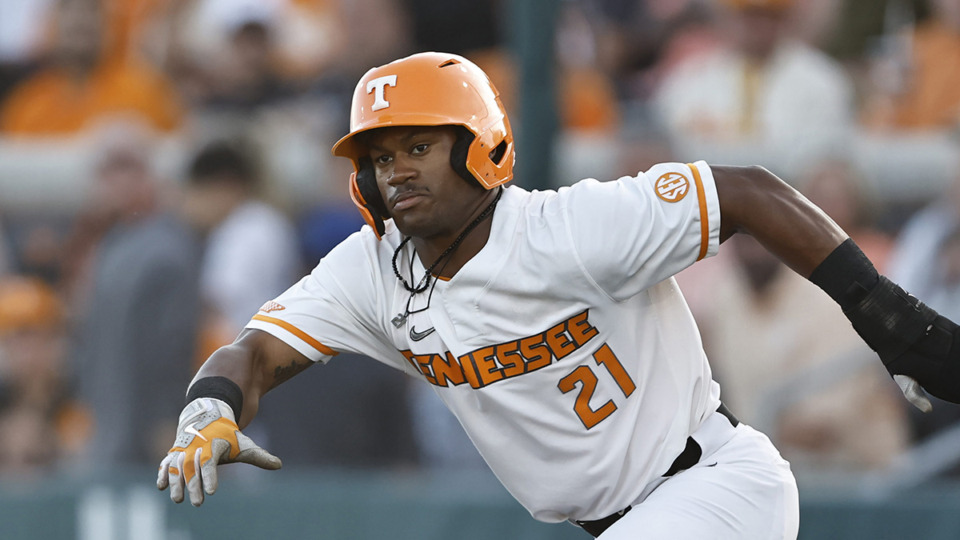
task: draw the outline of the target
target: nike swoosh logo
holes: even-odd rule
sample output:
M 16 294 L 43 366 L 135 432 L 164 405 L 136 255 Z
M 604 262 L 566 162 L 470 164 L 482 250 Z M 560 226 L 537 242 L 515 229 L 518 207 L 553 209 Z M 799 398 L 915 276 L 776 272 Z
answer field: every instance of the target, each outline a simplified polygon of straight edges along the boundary
M 199 431 L 196 430 L 195 426 L 198 422 L 195 422 L 184 428 L 184 432 L 200 437 L 203 441 L 208 441 L 208 439 L 202 435 Z
M 410 338 L 414 341 L 419 341 L 423 339 L 431 334 L 435 331 L 435 327 L 432 327 L 425 331 L 421 332 L 417 332 L 413 326 L 411 326 L 409 334 Z

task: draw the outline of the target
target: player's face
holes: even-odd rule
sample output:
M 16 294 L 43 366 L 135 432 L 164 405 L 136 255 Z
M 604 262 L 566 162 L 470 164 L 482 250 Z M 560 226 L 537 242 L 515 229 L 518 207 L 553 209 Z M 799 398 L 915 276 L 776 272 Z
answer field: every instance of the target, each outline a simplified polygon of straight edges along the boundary
M 378 185 L 388 210 L 399 230 L 407 235 L 419 238 L 444 240 L 446 236 L 455 236 L 472 217 L 487 191 L 477 184 L 465 181 L 453 169 L 450 162 L 451 151 L 456 139 L 456 129 L 451 126 L 406 126 L 376 129 L 366 141 L 370 151 L 370 156 L 375 168 Z

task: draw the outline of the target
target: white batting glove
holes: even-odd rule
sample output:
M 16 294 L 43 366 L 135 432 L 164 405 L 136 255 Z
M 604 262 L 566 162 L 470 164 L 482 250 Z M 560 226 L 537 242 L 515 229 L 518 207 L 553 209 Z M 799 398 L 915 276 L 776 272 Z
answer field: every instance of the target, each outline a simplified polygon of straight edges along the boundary
M 921 411 L 925 413 L 929 413 L 933 410 L 933 406 L 919 382 L 911 377 L 900 374 L 892 376 L 894 380 L 900 388 L 907 400 Z
M 187 405 L 180 414 L 176 441 L 159 466 L 157 486 L 161 491 L 170 486 L 170 497 L 176 503 L 183 502 L 185 486 L 193 506 L 200 506 L 204 500 L 204 493 L 212 495 L 218 487 L 217 468 L 219 464 L 238 462 L 248 463 L 264 469 L 275 470 L 281 467 L 281 460 L 261 448 L 241 432 L 235 420 L 233 411 L 229 405 L 220 400 L 212 398 L 198 398 Z

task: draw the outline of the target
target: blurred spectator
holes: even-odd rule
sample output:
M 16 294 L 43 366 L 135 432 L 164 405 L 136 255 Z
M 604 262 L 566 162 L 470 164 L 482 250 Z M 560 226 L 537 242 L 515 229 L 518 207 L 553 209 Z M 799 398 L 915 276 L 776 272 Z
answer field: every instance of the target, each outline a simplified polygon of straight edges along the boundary
M 960 125 L 960 3 L 955 0 L 931 0 L 932 17 L 914 26 L 911 19 L 904 15 L 903 28 L 890 33 L 880 42 L 881 48 L 875 60 L 875 77 L 866 101 L 864 123 L 873 129 L 957 129 Z
M 587 16 L 596 27 L 597 66 L 611 75 L 617 86 L 619 95 L 624 99 L 640 102 L 650 99 L 663 74 L 669 72 L 674 66 L 690 57 L 715 49 L 720 41 L 712 21 L 709 5 L 713 0 L 650 0 L 634 1 L 612 0 L 589 0 L 582 3 Z
M 201 274 L 201 294 L 208 319 L 204 324 L 205 328 L 219 329 L 219 346 L 230 342 L 264 303 L 278 295 L 303 272 L 295 229 L 289 219 L 280 211 L 259 198 L 261 183 L 259 165 L 251 148 L 239 143 L 219 141 L 206 145 L 193 157 L 189 167 L 183 210 L 186 220 L 206 237 Z
M 907 221 L 896 240 L 895 246 L 891 254 L 888 268 L 890 279 L 901 285 L 904 289 L 921 298 L 932 307 L 952 319 L 960 318 L 960 304 L 938 301 L 948 289 L 954 286 L 952 272 L 947 264 L 950 260 L 949 251 L 953 236 L 960 225 L 960 179 L 957 179 L 951 190 L 916 213 Z
M 474 51 L 486 50 L 502 46 L 503 22 L 501 15 L 505 3 L 500 0 L 451 0 L 441 3 L 432 2 L 428 0 L 401 0 L 400 2 L 411 21 L 411 30 L 414 47 L 418 50 L 435 50 L 464 55 Z
M 198 281 L 199 253 L 194 236 L 162 206 L 159 179 L 154 175 L 150 137 L 123 127 L 105 135 L 94 186 L 89 203 L 107 226 L 105 234 L 95 248 L 88 301 L 83 307 L 82 320 L 77 332 L 77 376 L 81 397 L 93 410 L 96 427 L 87 449 L 92 466 L 109 466 L 151 463 L 166 450 L 175 430 L 177 411 L 182 405 L 184 389 L 191 378 L 199 307 Z
M 792 0 L 718 0 L 723 6 L 721 24 L 728 45 L 717 51 L 692 57 L 667 74 L 655 97 L 657 111 L 672 141 L 679 159 L 697 159 L 736 164 L 760 163 L 787 177 L 794 175 L 802 165 L 847 146 L 852 126 L 852 85 L 840 66 L 821 52 L 791 37 Z
M 509 3 L 502 0 L 450 0 L 440 3 L 429 0 L 400 0 L 396 3 L 402 8 L 406 25 L 400 29 L 410 35 L 409 48 L 415 51 L 442 51 L 466 56 L 479 65 L 494 82 L 506 107 L 510 109 L 514 107 L 517 99 L 514 66 L 505 41 L 505 22 L 504 10 L 509 8 Z M 450 24 L 453 20 L 462 24 Z
M 191 63 L 193 68 L 212 75 L 218 70 L 220 61 L 233 45 L 235 34 L 247 24 L 259 25 L 269 30 L 272 50 L 272 66 L 284 79 L 302 81 L 315 77 L 336 60 L 342 49 L 344 29 L 340 23 L 341 7 L 339 0 L 193 0 L 174 7 L 175 28 L 171 28 L 175 61 Z
M 618 97 L 611 75 L 601 69 L 598 29 L 588 16 L 588 12 L 577 4 L 565 3 L 558 20 L 556 54 L 558 66 L 558 78 L 560 82 L 559 107 L 562 123 L 566 129 L 575 131 L 612 134 L 618 127 L 620 115 Z
M 0 20 L 0 100 L 1 102 L 11 87 L 30 72 L 34 68 L 39 56 L 45 33 L 51 0 L 6 0 L 3 4 Z
M 899 391 L 831 299 L 812 288 L 806 280 L 790 271 L 750 237 L 735 237 L 724 243 L 733 258 L 733 270 L 728 277 L 712 282 L 711 303 L 700 315 L 705 347 L 716 377 L 724 386 L 723 400 L 745 422 L 765 428 L 798 475 L 810 472 L 833 470 L 849 472 L 883 468 L 905 449 L 908 437 Z
M 937 305 L 936 309 L 942 313 L 951 313 L 950 318 L 960 317 L 960 226 L 954 226 L 941 242 L 936 259 L 931 269 L 931 282 L 928 289 L 930 295 L 929 300 L 930 305 Z
M 582 107 L 567 97 L 585 93 L 579 90 L 578 73 L 566 80 L 569 90 L 560 94 L 564 117 L 588 116 L 583 111 L 597 112 L 597 97 L 611 92 L 618 100 L 595 115 L 601 122 L 612 114 L 616 121 L 607 125 L 616 131 L 609 138 L 563 136 L 563 148 L 557 155 L 562 185 L 584 177 L 611 178 L 628 171 L 644 170 L 670 156 L 672 152 L 659 124 L 652 98 L 664 77 L 689 59 L 717 49 L 720 41 L 710 5 L 714 0 L 588 0 L 569 4 L 581 9 L 593 36 L 589 44 L 581 37 L 573 40 L 560 34 L 558 54 L 565 58 L 572 44 L 580 59 L 587 47 L 592 49 L 587 61 L 592 68 L 608 78 L 607 85 Z M 570 160 L 579 155 L 589 158 L 580 166 Z M 584 24 L 574 24 L 572 29 L 583 28 Z M 566 31 L 562 22 L 558 34 Z
M 405 10 L 400 0 L 351 0 L 340 2 L 341 26 L 346 29 L 343 46 L 344 55 L 340 58 L 337 67 L 348 79 L 356 80 L 371 67 L 381 65 L 394 59 L 406 51 L 412 51 L 416 47 L 413 43 L 410 16 Z M 438 3 L 434 2 L 426 10 L 444 9 L 446 2 Z M 458 25 L 462 30 L 472 25 L 466 21 Z
M 585 177 L 610 178 L 618 176 L 622 171 L 617 170 L 619 146 L 618 141 L 621 114 L 619 97 L 612 75 L 602 69 L 604 63 L 600 57 L 600 27 L 591 19 L 583 4 L 565 2 L 557 18 L 555 42 L 558 120 L 562 129 L 556 136 L 554 154 L 555 164 L 554 181 L 559 185 L 567 185 Z
M 255 20 L 244 21 L 231 31 L 230 46 L 217 74 L 212 91 L 203 104 L 204 107 L 240 114 L 249 114 L 260 108 L 274 104 L 290 98 L 292 93 L 281 77 L 272 43 L 274 29 L 264 22 Z
M 0 106 L 0 132 L 22 135 L 65 135 L 79 132 L 98 120 L 115 115 L 140 115 L 158 130 L 173 130 L 181 120 L 178 100 L 172 88 L 162 75 L 134 54 L 118 56 L 108 47 L 106 0 L 55 0 L 55 33 L 52 46 L 42 69 L 16 86 Z
M 52 288 L 37 278 L 11 276 L 0 279 L 0 473 L 29 474 L 51 469 L 57 458 L 76 450 L 76 438 L 70 434 L 84 430 L 83 414 L 76 414 L 80 410 L 67 399 L 65 352 L 66 330 L 64 306 Z M 59 423 L 69 417 L 71 421 L 62 432 L 58 431 Z
M 271 105 L 290 97 L 292 88 L 283 77 L 284 62 L 276 46 L 284 31 L 282 14 L 287 6 L 284 0 L 253 1 L 249 0 L 201 0 L 193 3 L 182 16 L 186 29 L 181 31 L 177 60 L 185 65 L 178 66 L 193 73 L 196 85 L 186 91 L 195 115 L 203 109 L 212 109 L 216 112 L 237 115 L 243 120 L 258 109 Z
M 63 225 L 55 218 L 41 218 L 32 220 L 26 219 L 18 220 L 14 249 L 14 254 L 17 272 L 24 274 L 39 277 L 49 283 L 59 284 L 61 279 L 62 251 L 64 243 Z
M 866 60 L 876 39 L 884 33 L 886 27 L 890 24 L 888 12 L 892 3 L 873 0 L 833 0 L 833 23 L 828 33 L 823 36 L 824 47 L 833 56 L 844 63 L 853 66 L 861 64 Z M 901 0 L 901 5 L 922 3 L 926 0 Z
M 816 162 L 801 172 L 796 182 L 799 190 L 828 215 L 856 242 L 881 273 L 886 271 L 888 257 L 893 245 L 893 237 L 880 229 L 880 207 L 869 185 L 852 162 L 841 158 L 830 158 L 820 162 Z
M 341 2 L 337 0 L 288 0 L 276 28 L 283 28 L 276 38 L 277 46 L 285 75 L 295 80 L 308 80 L 316 77 L 345 54 L 343 47 L 344 35 L 353 29 L 341 27 Z
M 261 150 L 264 181 L 281 181 L 286 191 L 271 191 L 271 198 L 286 209 L 299 210 L 316 202 L 316 171 L 328 169 L 332 155 L 315 150 L 333 143 L 347 121 L 355 77 L 343 78 L 343 67 L 366 70 L 367 66 L 352 62 L 356 54 L 340 55 L 346 24 L 340 16 L 374 0 L 363 0 L 344 4 L 331 0 L 196 0 L 178 10 L 175 43 L 169 64 L 189 110 L 187 128 L 193 140 L 205 141 L 240 137 Z M 360 34 L 376 25 L 376 19 L 386 17 L 383 12 L 375 12 L 370 19 L 354 25 L 350 34 Z M 371 43 L 363 43 L 360 47 L 367 51 Z

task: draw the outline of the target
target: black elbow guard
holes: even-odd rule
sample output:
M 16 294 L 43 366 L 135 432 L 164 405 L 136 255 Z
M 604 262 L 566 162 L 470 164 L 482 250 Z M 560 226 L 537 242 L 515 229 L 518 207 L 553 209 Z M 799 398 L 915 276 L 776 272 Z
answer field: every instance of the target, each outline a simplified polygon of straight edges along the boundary
M 891 375 L 900 374 L 913 377 L 932 395 L 951 402 L 960 403 L 960 327 L 924 304 L 885 277 L 879 275 L 872 264 L 852 240 L 848 239 L 834 250 L 811 274 L 810 281 L 819 286 L 837 301 L 857 332 L 878 355 Z

